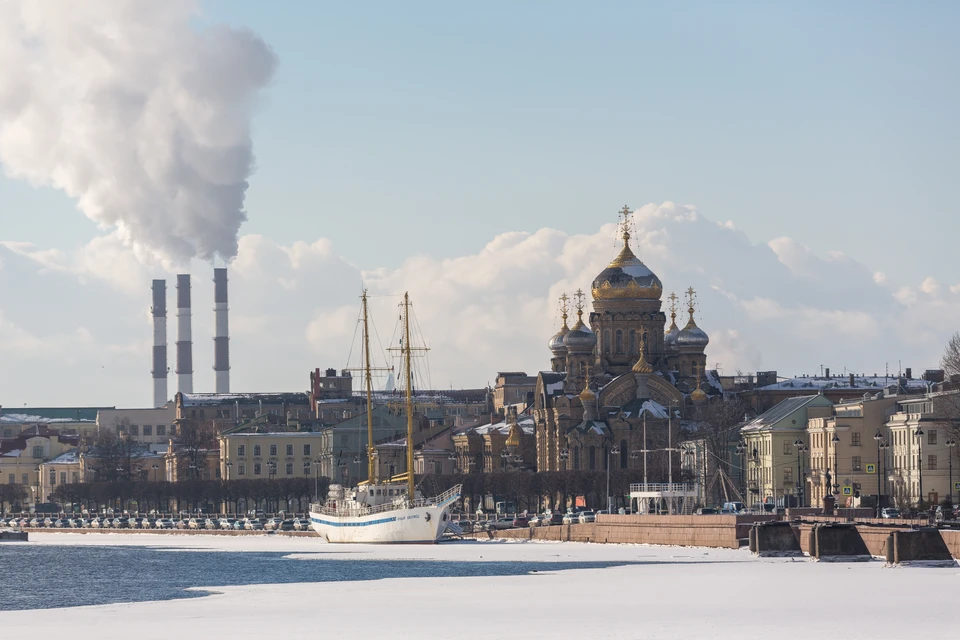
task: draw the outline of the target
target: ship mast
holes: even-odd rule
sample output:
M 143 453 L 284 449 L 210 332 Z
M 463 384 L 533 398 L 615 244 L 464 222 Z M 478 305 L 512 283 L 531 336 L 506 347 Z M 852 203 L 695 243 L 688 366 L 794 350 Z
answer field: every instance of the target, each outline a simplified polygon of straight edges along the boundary
M 406 396 L 407 428 L 407 470 L 408 500 L 412 503 L 415 497 L 415 490 L 413 460 L 413 409 L 412 386 L 411 351 L 409 317 L 409 294 L 405 291 L 404 298 L 404 339 L 403 352 L 406 377 Z
M 367 449 L 368 467 L 368 482 L 375 482 L 373 431 L 372 394 L 372 375 L 370 351 L 369 330 L 367 300 L 367 290 L 364 289 L 362 297 L 363 317 L 364 363 L 367 407 L 367 429 L 368 445 Z

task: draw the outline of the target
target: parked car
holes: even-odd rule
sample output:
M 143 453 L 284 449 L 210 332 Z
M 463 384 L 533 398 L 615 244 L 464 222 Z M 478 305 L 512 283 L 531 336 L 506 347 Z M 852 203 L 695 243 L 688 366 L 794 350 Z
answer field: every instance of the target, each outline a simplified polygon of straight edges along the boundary
M 700 507 L 695 512 L 696 515 L 716 515 L 718 511 L 714 508 L 708 507 Z
M 264 530 L 264 524 L 259 520 L 254 519 L 250 519 L 245 522 L 244 527 L 245 530 Z
M 513 520 L 513 527 L 517 527 L 519 528 L 526 527 L 530 526 L 530 522 L 528 518 L 524 516 L 516 516 Z
M 299 531 L 309 531 L 311 528 L 311 524 L 309 519 L 305 518 L 298 518 L 293 520 L 293 529 Z
M 284 531 L 294 531 L 294 519 L 285 519 L 281 521 L 281 522 L 277 530 Z
M 465 519 L 455 521 L 455 524 L 465 533 L 472 533 L 475 529 L 475 525 L 473 521 Z
M 265 530 L 279 530 L 283 521 L 279 518 L 271 518 L 264 523 L 262 528 Z
M 245 530 L 245 525 L 247 521 L 246 519 L 237 519 L 232 524 L 231 529 L 236 530 Z
M 540 514 L 538 514 L 528 519 L 528 524 L 531 528 L 535 528 L 541 526 L 542 522 L 543 522 L 544 516 Z
M 888 519 L 900 518 L 901 514 L 899 510 L 895 508 L 883 508 L 881 511 L 881 518 Z
M 514 518 L 502 517 L 496 520 L 487 521 L 484 526 L 485 529 L 490 530 L 500 530 L 514 528 Z
M 584 511 L 579 514 L 578 520 L 580 524 L 593 523 L 596 521 L 596 516 L 595 512 L 591 511 Z
M 570 512 L 563 515 L 562 518 L 561 523 L 566 525 L 575 524 L 579 523 L 579 512 Z
M 171 519 L 167 518 L 163 518 L 156 520 L 154 526 L 158 529 L 175 529 L 175 523 Z
M 739 513 L 743 511 L 745 507 L 743 503 L 739 501 L 732 501 L 724 503 L 722 508 L 728 510 L 733 513 Z
M 554 525 L 558 525 L 563 523 L 564 514 L 557 512 L 551 512 L 545 516 L 544 522 L 542 524 L 545 526 Z

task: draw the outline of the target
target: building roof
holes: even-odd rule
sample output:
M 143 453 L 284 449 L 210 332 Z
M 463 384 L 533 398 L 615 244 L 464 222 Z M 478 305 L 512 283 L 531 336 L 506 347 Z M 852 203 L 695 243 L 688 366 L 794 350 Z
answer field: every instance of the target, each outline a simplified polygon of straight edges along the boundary
M 13 419 L 12 416 L 26 416 L 31 418 L 25 422 L 67 422 L 96 421 L 97 412 L 104 409 L 112 409 L 116 407 L 49 407 L 45 408 L 26 407 L 17 409 L 5 408 L 0 408 L 0 421 L 25 421 Z
M 477 435 L 485 435 L 495 433 L 495 432 L 505 436 L 509 435 L 510 428 L 510 424 L 505 421 L 496 423 L 483 425 L 470 430 Z M 518 419 L 517 423 L 525 435 L 533 435 L 535 432 L 534 419 L 531 417 L 522 417 Z
M 42 464 L 77 464 L 80 460 L 80 453 L 79 449 L 74 448 L 63 453 Z
M 309 394 L 300 392 L 283 392 L 281 393 L 233 393 L 227 394 L 205 393 L 178 393 L 182 398 L 182 404 L 186 407 L 213 406 L 224 406 L 238 403 L 246 405 L 260 403 L 275 405 L 281 404 L 310 406 Z
M 815 395 L 799 396 L 785 399 L 770 409 L 749 421 L 741 428 L 741 432 L 753 432 L 772 429 L 777 427 L 779 423 L 793 413 L 810 405 L 821 406 L 825 403 L 830 405 L 834 404 L 820 394 Z M 801 425 L 790 425 L 791 429 L 801 430 L 806 428 L 806 424 Z
M 924 380 L 909 378 L 899 378 L 895 376 L 853 376 L 854 383 L 851 387 L 849 374 L 845 376 L 804 376 L 780 380 L 773 384 L 757 387 L 760 391 L 809 389 L 814 390 L 848 389 L 862 393 L 871 390 L 878 390 L 892 386 L 897 386 L 899 380 L 902 387 L 906 390 L 923 392 L 927 390 L 928 383 Z

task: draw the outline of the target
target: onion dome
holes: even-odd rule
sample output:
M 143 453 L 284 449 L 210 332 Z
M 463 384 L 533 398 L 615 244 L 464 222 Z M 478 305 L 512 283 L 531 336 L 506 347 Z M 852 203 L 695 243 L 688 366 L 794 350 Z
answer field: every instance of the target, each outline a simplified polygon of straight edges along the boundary
M 698 386 L 690 395 L 691 400 L 695 403 L 700 403 L 705 402 L 708 398 L 707 394 Z
M 645 349 L 641 348 L 639 358 L 632 368 L 633 373 L 645 374 L 649 374 L 653 372 L 653 368 L 646 360 L 644 350 Z
M 565 294 L 561 299 L 563 304 L 562 317 L 562 328 L 548 341 L 548 346 L 555 357 L 564 357 L 567 353 L 567 349 L 564 343 L 564 339 L 566 335 L 570 330 L 567 324 L 567 308 L 566 303 L 567 297 Z
M 594 300 L 659 300 L 662 293 L 662 282 L 631 250 L 629 244 L 630 234 L 627 227 L 626 216 L 630 215 L 628 208 L 624 206 L 624 219 L 622 235 L 624 244 L 620 253 L 592 282 L 592 292 Z
M 597 398 L 596 394 L 590 387 L 588 381 L 583 391 L 579 394 L 579 398 L 581 402 L 585 404 L 589 402 L 595 402 Z
M 665 348 L 671 350 L 676 348 L 676 342 L 680 331 L 676 323 L 676 301 L 677 297 L 673 292 L 670 296 L 671 304 L 670 308 L 671 314 L 671 324 L 664 336 L 664 344 Z
M 510 427 L 509 433 L 505 443 L 505 446 L 509 448 L 518 448 L 521 444 L 521 429 L 518 423 L 514 422 Z
M 679 347 L 694 347 L 702 350 L 709 344 L 709 339 L 706 333 L 696 325 L 694 318 L 694 290 L 691 288 L 687 290 L 688 296 L 688 306 L 689 320 L 687 324 L 678 334 L 676 338 L 676 345 Z
M 577 314 L 578 318 L 576 323 L 565 335 L 563 341 L 568 352 L 585 353 L 592 352 L 596 346 L 597 342 L 597 337 L 595 333 L 583 323 L 582 316 L 583 311 L 582 302 L 583 294 L 581 290 L 577 292 L 578 299 Z

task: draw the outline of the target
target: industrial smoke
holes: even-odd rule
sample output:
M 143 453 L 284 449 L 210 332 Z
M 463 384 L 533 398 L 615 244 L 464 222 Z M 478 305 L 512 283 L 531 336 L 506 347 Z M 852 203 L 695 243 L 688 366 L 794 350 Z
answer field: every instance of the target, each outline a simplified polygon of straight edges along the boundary
M 130 0 L 85 0 L 81 2 L 38 2 L 0 1 L 0 164 L 8 175 L 39 185 L 56 187 L 76 199 L 80 211 L 103 227 L 114 231 L 142 257 L 181 264 L 192 258 L 235 257 L 239 228 L 246 218 L 243 201 L 254 163 L 249 122 L 258 95 L 273 75 L 277 60 L 269 47 L 250 31 L 199 24 L 195 3 L 184 0 L 145 2 Z

